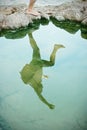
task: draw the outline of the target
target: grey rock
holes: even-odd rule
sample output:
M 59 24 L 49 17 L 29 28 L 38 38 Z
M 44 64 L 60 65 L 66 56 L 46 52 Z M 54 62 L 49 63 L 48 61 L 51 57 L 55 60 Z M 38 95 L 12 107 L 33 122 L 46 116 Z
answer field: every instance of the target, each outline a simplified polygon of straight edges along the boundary
M 61 15 L 58 15 L 54 17 L 59 21 L 62 21 L 66 19 Z
M 85 18 L 82 22 L 82 24 L 87 25 L 87 18 Z
M 13 14 L 7 16 L 5 20 L 5 24 L 6 28 L 12 28 L 12 29 L 21 27 L 26 26 L 30 23 L 28 22 L 31 22 L 31 18 L 30 20 L 24 13 L 19 13 L 17 12 Z
M 40 12 L 40 16 L 36 16 L 30 15 L 26 13 L 27 6 L 25 5 L 16 5 L 4 6 L 0 6 L 0 30 L 5 29 L 12 29 L 28 26 L 28 24 L 33 22 L 33 20 L 40 19 L 43 17 L 49 20 L 51 16 L 55 18 L 60 21 L 68 19 L 68 20 L 72 20 L 81 22 L 83 24 L 87 25 L 87 1 L 79 0 L 75 0 L 77 1 L 68 2 L 64 4 L 57 6 L 51 6 L 53 5 L 46 6 L 36 7 L 34 8 Z

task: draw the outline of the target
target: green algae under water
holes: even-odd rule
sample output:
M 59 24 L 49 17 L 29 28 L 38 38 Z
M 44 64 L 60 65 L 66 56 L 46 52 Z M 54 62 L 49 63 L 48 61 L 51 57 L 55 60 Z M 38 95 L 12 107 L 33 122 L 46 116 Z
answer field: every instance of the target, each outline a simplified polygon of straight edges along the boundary
M 55 19 L 51 18 L 50 22 L 44 19 L 41 21 L 36 21 L 32 24 L 27 27 L 14 30 L 2 30 L 0 33 L 1 38 L 0 39 L 0 129 L 5 130 L 65 130 L 78 130 L 87 129 L 87 69 L 87 29 L 82 25 L 78 23 L 67 21 L 59 22 Z

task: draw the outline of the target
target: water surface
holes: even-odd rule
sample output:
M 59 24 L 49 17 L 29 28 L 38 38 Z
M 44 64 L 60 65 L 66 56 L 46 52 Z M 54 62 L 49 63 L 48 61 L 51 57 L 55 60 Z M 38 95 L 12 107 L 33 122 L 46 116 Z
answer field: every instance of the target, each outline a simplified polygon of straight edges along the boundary
M 17 39 L 7 39 L 4 37 L 0 37 L 0 127 L 3 130 L 62 130 L 81 130 L 87 127 L 87 57 L 87 40 L 82 38 L 80 30 L 78 30 L 74 35 L 68 32 L 55 26 L 51 22 L 46 26 L 40 25 L 39 29 L 35 30 L 29 31 L 25 37 Z M 29 70 L 29 65 L 33 59 L 33 67 L 31 66 L 32 69 Z M 58 45 L 60 48 L 56 48 L 59 50 L 55 50 L 55 45 Z M 51 57 L 55 56 L 55 60 L 49 58 Z M 33 76 L 37 70 L 38 74 Z M 34 58 L 33 51 L 36 53 Z M 36 86 L 37 82 L 39 84 Z M 50 104 L 52 105 L 50 108 Z M 41 94 L 43 97 L 42 99 Z M 39 54 L 39 59 L 38 57 Z

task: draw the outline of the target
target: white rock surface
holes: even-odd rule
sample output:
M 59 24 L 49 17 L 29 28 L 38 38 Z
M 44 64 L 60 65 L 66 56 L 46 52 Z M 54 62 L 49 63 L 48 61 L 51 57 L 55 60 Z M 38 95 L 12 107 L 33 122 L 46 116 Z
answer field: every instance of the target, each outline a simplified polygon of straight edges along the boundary
M 36 16 L 38 17 L 32 15 L 26 14 L 26 12 L 27 6 L 25 5 L 20 5 L 16 6 L 18 5 L 4 6 L 0 6 L 0 30 L 5 29 L 12 29 L 28 26 L 28 24 L 33 22 L 33 20 L 37 19 L 41 19 L 41 17 L 43 17 L 47 19 L 50 19 L 50 16 L 54 17 L 58 20 L 60 21 L 63 20 L 67 19 L 70 20 L 74 20 L 82 23 L 83 24 L 87 25 L 87 0 L 83 1 L 81 0 L 77 0 L 79 1 L 68 2 L 64 4 L 57 6 L 51 6 L 53 5 L 45 6 L 35 7 L 37 11 L 38 10 L 40 12 L 40 16 Z

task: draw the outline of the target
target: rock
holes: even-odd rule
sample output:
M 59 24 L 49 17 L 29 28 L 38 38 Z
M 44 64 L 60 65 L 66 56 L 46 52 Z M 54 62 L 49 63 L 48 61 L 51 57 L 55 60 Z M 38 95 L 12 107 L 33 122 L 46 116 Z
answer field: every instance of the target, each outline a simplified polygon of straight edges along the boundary
M 62 16 L 60 15 L 58 15 L 54 17 L 59 21 L 62 21 L 66 19 Z
M 28 26 L 31 23 L 35 20 L 42 20 L 40 19 L 44 18 L 48 20 L 50 20 L 50 17 L 54 17 L 55 18 L 59 21 L 70 20 L 76 21 L 81 23 L 87 25 L 87 1 L 79 0 L 75 0 L 77 1 L 68 2 L 64 4 L 57 6 L 51 6 L 53 5 L 47 6 L 36 7 L 34 8 L 40 12 L 40 16 L 35 16 L 27 14 L 26 13 L 27 6 L 25 5 L 18 5 L 4 6 L 0 6 L 0 30 L 7 29 L 14 29 Z
M 13 14 L 7 16 L 5 20 L 5 24 L 4 28 L 10 29 L 9 28 L 13 29 L 23 27 L 28 25 L 30 21 L 31 22 L 33 21 L 27 17 L 24 13 L 19 13 L 17 12 Z M 23 21 L 23 19 L 24 19 L 24 20 Z
M 87 25 L 87 18 L 85 18 L 82 22 L 82 24 Z

